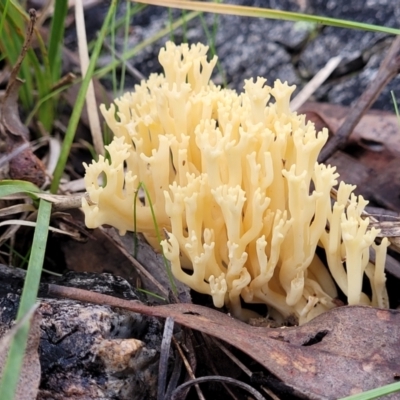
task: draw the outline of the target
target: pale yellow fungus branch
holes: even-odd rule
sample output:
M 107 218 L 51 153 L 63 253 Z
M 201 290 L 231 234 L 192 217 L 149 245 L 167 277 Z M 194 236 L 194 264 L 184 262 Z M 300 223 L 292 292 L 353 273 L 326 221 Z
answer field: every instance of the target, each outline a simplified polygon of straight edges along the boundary
M 101 110 L 115 138 L 107 148 L 110 162 L 101 157 L 86 168 L 85 181 L 90 201 L 82 200 L 86 223 L 91 229 L 103 224 L 113 225 L 122 233 L 135 228 L 133 210 L 135 205 L 137 228 L 156 249 L 158 245 L 148 199 L 135 195 L 141 181 L 149 192 L 158 226 L 169 235 L 161 244 L 175 277 L 197 291 L 211 296 L 216 307 L 226 306 L 233 315 L 246 320 L 250 314 L 241 302 L 266 304 L 270 315 L 280 321 L 293 316 L 302 324 L 337 305 L 337 285 L 347 298 L 349 304 L 366 304 L 388 308 L 384 268 L 387 242 L 384 238 L 379 246 L 374 243 L 378 230 L 368 228 L 368 220 L 360 217 L 367 203 L 363 198 L 351 195 L 355 186 L 339 184 L 336 201 L 331 205 L 330 193 L 339 178 L 335 168 L 317 163 L 318 156 L 328 137 L 327 129 L 316 132 L 314 125 L 290 110 L 290 97 L 295 88 L 277 80 L 272 87 L 267 86 L 264 77 L 245 81 L 244 92 L 240 94 L 213 84 L 210 79 L 217 58 L 207 59 L 207 47 L 200 44 L 177 46 L 169 41 L 158 57 L 165 74 L 153 74 L 119 99 L 107 109 L 102 105 Z M 366 275 L 371 281 L 372 297 L 364 293 L 363 281 Z M 370 247 L 376 251 L 376 264 L 369 262 Z M 318 257 L 317 246 L 326 258 L 326 266 Z

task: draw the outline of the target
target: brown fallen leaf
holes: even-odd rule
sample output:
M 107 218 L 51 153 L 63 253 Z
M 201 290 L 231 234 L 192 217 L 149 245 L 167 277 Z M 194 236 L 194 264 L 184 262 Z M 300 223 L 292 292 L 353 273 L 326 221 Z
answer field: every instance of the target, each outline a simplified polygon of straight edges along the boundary
M 140 303 L 73 288 L 49 285 L 48 290 L 51 295 L 100 304 L 105 304 L 152 316 L 165 318 L 172 317 L 177 323 L 219 338 L 246 353 L 280 379 L 297 394 L 301 394 L 312 400 L 335 399 L 382 386 L 394 382 L 396 375 L 400 373 L 400 312 L 359 306 L 337 308 L 323 314 L 301 327 L 278 329 L 252 327 L 220 312 L 201 306 L 189 304 L 174 304 L 163 306 L 150 307 Z
M 38 312 L 34 312 L 31 321 L 27 345 L 18 383 L 14 400 L 19 400 L 36 399 L 38 393 L 41 375 L 41 369 L 38 350 L 40 339 L 40 330 L 41 314 Z M 13 336 L 11 332 L 8 332 L 11 334 L 5 334 L 0 341 L 0 376 L 1 376 L 7 357 L 8 350 Z M 10 331 L 15 331 L 16 325 Z
M 377 150 L 379 146 L 387 149 L 396 156 L 400 155 L 400 133 L 397 116 L 393 113 L 377 110 L 369 110 L 362 118 L 354 130 L 349 140 L 354 143 L 355 142 L 366 148 Z M 351 108 L 339 105 L 324 103 L 307 102 L 299 109 L 299 113 L 306 114 L 307 118 L 316 123 L 316 129 L 320 130 L 324 127 L 328 127 L 331 133 L 335 134 L 345 119 L 347 115 L 351 112 Z

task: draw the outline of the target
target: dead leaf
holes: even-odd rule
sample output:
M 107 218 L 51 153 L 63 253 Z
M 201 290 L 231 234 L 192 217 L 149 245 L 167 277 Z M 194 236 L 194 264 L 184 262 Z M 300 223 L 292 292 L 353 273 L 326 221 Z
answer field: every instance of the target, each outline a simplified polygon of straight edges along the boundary
M 14 400 L 19 400 L 36 399 L 38 393 L 41 375 L 41 370 L 38 350 L 40 339 L 40 328 L 41 316 L 39 312 L 35 312 L 32 317 L 26 350 L 21 370 Z M 1 375 L 6 361 L 12 335 L 6 335 L 1 339 L 0 350 L 0 377 Z
M 170 317 L 180 324 L 216 337 L 243 351 L 261 364 L 297 393 L 315 400 L 335 399 L 379 387 L 394 382 L 396 374 L 400 373 L 400 312 L 359 306 L 337 308 L 323 314 L 301 327 L 278 329 L 253 327 L 232 318 L 220 312 L 201 306 L 189 304 L 176 304 L 152 307 L 139 303 L 78 289 L 49 285 L 49 294 L 62 297 L 99 304 L 105 304 L 152 316 L 165 318 Z
M 396 156 L 400 155 L 400 133 L 397 116 L 393 113 L 377 110 L 369 110 L 362 118 L 352 134 L 349 140 L 358 142 L 360 145 L 369 149 L 379 150 L 378 145 L 382 148 L 386 148 Z M 316 129 L 320 130 L 323 127 L 327 127 L 334 134 L 342 124 L 348 114 L 352 108 L 333 104 L 323 103 L 307 102 L 300 108 L 299 113 L 306 114 L 307 118 L 316 123 Z

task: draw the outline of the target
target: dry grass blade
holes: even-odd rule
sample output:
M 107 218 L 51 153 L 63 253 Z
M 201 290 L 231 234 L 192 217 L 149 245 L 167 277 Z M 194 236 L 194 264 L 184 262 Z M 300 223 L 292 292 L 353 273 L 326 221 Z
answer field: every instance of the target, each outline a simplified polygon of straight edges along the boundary
M 0 223 L 0 227 L 3 226 L 11 225 L 24 226 L 36 228 L 37 224 L 35 223 L 37 222 L 27 221 L 20 219 L 22 220 L 9 220 L 1 222 Z M 49 226 L 49 230 L 53 232 L 68 236 L 74 236 L 73 234 L 56 228 Z
M 3 217 L 11 215 L 18 214 L 22 212 L 32 212 L 36 210 L 36 208 L 31 204 L 17 204 L 11 206 L 0 209 L 0 217 Z
M 9 154 L 3 155 L 0 158 L 0 167 L 4 166 L 6 164 L 15 157 L 17 156 L 26 150 L 30 147 L 30 143 L 28 142 L 26 142 L 13 149 Z
M 326 65 L 312 78 L 296 96 L 291 102 L 290 105 L 291 110 L 295 111 L 299 109 L 311 96 L 328 78 L 340 63 L 342 59 L 342 56 L 337 56 L 330 59 Z
M 86 102 L 89 121 L 94 147 L 98 154 L 104 154 L 104 144 L 102 134 L 100 121 L 93 83 L 91 79 L 86 95 Z M 77 30 L 79 52 L 82 76 L 85 76 L 87 72 L 89 64 L 89 59 L 86 34 L 83 6 L 82 0 L 76 0 L 75 9 L 76 26 Z
M 157 400 L 163 400 L 165 395 L 166 386 L 168 370 L 168 362 L 172 337 L 173 336 L 174 322 L 173 318 L 167 318 L 164 325 L 164 329 L 162 341 L 161 345 L 159 367 L 158 385 L 157 392 Z
M 7 228 L 2 234 L 0 237 L 0 246 L 1 246 L 8 240 L 14 237 L 17 232 L 20 228 L 20 225 L 11 225 L 7 227 Z M 23 213 L 25 214 L 21 215 L 21 220 L 24 220 L 28 218 L 29 213 Z

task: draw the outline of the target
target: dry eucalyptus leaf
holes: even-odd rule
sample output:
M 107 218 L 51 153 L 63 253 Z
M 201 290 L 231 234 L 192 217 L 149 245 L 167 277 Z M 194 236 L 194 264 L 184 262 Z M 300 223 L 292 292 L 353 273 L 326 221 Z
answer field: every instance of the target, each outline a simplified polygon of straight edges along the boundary
M 41 375 L 41 370 L 38 350 L 40 339 L 40 328 L 41 316 L 39 312 L 35 312 L 32 317 L 26 350 L 22 367 L 14 400 L 19 400 L 36 399 L 39 387 Z M 0 341 L 0 375 L 1 377 L 6 360 L 12 336 L 6 334 Z
M 49 294 L 84 301 L 124 308 L 132 311 L 163 318 L 172 317 L 177 323 L 219 338 L 238 348 L 258 362 L 283 381 L 294 393 L 306 396 L 312 400 L 335 399 L 393 383 L 400 370 L 400 311 L 378 309 L 359 306 L 337 308 L 323 314 L 301 327 L 279 329 L 253 327 L 232 318 L 220 312 L 201 306 L 189 304 L 175 304 L 153 307 L 91 292 L 78 289 L 49 285 Z
M 351 140 L 367 146 L 371 144 L 380 145 L 389 149 L 392 153 L 400 155 L 400 148 L 397 116 L 393 113 L 377 110 L 369 110 L 361 119 L 351 136 Z M 343 122 L 352 108 L 333 104 L 323 103 L 307 102 L 300 108 L 299 113 L 306 114 L 309 119 L 316 123 L 316 128 L 327 126 L 332 132 L 336 132 Z

